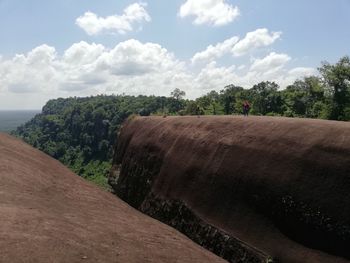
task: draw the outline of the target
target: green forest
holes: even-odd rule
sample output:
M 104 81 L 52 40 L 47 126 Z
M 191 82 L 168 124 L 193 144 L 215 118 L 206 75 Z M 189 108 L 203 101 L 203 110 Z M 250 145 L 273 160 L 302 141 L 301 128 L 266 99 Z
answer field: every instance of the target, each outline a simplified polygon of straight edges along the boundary
M 79 175 L 107 189 L 107 176 L 110 170 L 113 147 L 116 141 L 118 132 L 122 124 L 129 116 L 137 114 L 142 116 L 157 115 L 229 115 L 242 113 L 242 104 L 246 99 L 251 105 L 250 114 L 257 115 L 296 117 L 305 118 L 314 118 L 343 121 L 350 121 L 350 57 L 344 56 L 337 63 L 331 64 L 326 62 L 322 63 L 319 69 L 319 75 L 298 80 L 284 89 L 280 88 L 276 83 L 267 81 L 259 83 L 248 89 L 231 84 L 218 91 L 213 91 L 194 100 L 185 99 L 186 94 L 180 87 L 167 96 L 152 96 L 104 95 L 82 98 L 61 98 L 48 101 L 41 113 L 25 124 L 17 128 L 13 133 L 28 143 L 62 162 Z

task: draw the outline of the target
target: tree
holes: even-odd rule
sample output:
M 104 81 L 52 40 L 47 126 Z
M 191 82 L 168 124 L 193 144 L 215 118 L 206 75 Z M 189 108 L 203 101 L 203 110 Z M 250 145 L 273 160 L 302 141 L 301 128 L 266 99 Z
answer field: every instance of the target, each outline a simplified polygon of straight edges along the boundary
M 224 114 L 224 109 L 221 103 L 220 102 L 220 97 L 219 93 L 213 90 L 211 91 L 205 95 L 197 99 L 196 101 L 199 107 L 203 110 L 205 114 L 212 115 L 220 115 Z
M 175 89 L 175 90 L 171 92 L 171 95 L 174 99 L 178 101 L 182 99 L 184 99 L 182 98 L 186 95 L 185 91 L 183 91 L 178 88 Z
M 204 115 L 204 111 L 203 110 L 197 103 L 198 102 L 192 101 L 188 101 L 184 112 L 187 115 Z
M 330 118 L 334 120 L 350 120 L 350 60 L 349 56 L 345 56 L 340 59 L 335 65 L 331 65 L 331 64 L 327 62 L 323 62 L 319 70 L 322 75 L 324 81 L 331 93 L 333 97 L 332 102 L 331 113 Z
M 304 116 L 306 114 L 307 102 L 307 94 L 304 89 L 300 88 L 299 82 L 295 82 L 294 84 L 288 86 L 282 93 L 283 101 L 284 101 L 283 110 L 285 116 L 290 117 Z
M 281 113 L 282 100 L 279 92 L 278 91 L 279 86 L 274 82 L 265 81 L 267 82 L 261 82 L 253 86 L 252 90 L 252 105 L 253 103 L 252 113 L 264 115 L 268 113 Z
M 177 112 L 182 108 L 182 104 L 183 104 L 181 101 L 186 94 L 185 91 L 179 90 L 181 89 L 176 88 L 175 90 L 171 92 L 171 96 L 175 101 L 174 100 L 175 111 Z
M 232 84 L 229 85 L 224 87 L 224 89 L 220 91 L 220 96 L 221 104 L 223 105 L 225 114 L 230 114 L 235 113 L 236 97 L 236 95 L 244 90 L 242 87 L 236 86 Z

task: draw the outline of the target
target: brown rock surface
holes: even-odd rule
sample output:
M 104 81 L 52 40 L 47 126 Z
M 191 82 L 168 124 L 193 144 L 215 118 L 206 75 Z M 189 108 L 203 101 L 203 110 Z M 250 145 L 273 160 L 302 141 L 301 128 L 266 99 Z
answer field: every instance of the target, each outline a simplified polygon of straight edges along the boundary
M 220 231 L 283 262 L 327 262 L 331 263 L 350 262 L 350 123 L 319 120 L 282 118 L 276 117 L 259 117 L 221 116 L 219 117 L 153 117 L 137 118 L 125 124 L 120 134 L 110 182 L 120 197 L 139 209 L 179 229 L 204 246 L 223 255 L 229 250 L 223 242 L 213 243 L 210 239 Z M 185 222 L 184 214 L 190 222 Z
M 57 161 L 14 138 L 4 134 L 0 134 L 0 262 L 4 263 L 79 262 L 143 262 L 225 262 L 194 243 L 182 234 L 163 224 L 138 212 L 111 194 L 104 191 L 78 177 Z

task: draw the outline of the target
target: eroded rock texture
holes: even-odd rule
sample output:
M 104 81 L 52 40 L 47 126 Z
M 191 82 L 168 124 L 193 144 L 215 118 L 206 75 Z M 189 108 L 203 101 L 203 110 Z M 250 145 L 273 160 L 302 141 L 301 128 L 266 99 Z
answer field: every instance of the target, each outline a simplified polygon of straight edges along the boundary
M 110 193 L 106 192 L 76 175 L 56 160 L 26 144 L 8 135 L 0 133 L 0 263 L 7 263 L 138 263 L 143 262 L 162 263 L 166 262 L 175 263 L 183 262 L 190 263 L 224 263 L 225 261 L 199 246 L 177 231 L 147 216 L 132 208 Z
M 350 258 L 350 123 L 318 120 L 259 117 L 155 117 L 137 118 L 125 124 L 120 134 L 114 160 L 114 164 L 109 180 L 116 193 L 123 199 L 136 208 L 176 228 L 198 243 L 231 262 L 349 262 Z

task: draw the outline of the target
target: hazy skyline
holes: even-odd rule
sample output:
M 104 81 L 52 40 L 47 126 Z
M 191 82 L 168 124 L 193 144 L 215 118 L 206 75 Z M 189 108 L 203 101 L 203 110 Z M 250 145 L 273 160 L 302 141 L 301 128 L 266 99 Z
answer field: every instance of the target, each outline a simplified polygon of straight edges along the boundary
M 264 1 L 186 0 L 112 1 L 54 0 L 50 1 L 34 0 L 23 1 L 15 0 L 0 0 L 0 109 L 40 109 L 50 98 L 107 94 L 122 94 L 168 95 L 175 87 L 186 91 L 188 98 L 194 98 L 212 90 L 218 91 L 228 84 L 240 85 L 247 88 L 263 80 L 275 81 L 283 87 L 305 75 L 316 74 L 321 61 L 335 62 L 342 56 L 349 54 L 350 33 L 349 29 L 350 0 L 326 1 L 292 1 L 284 2 L 268 0 Z

